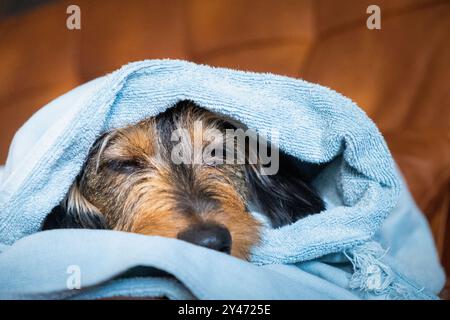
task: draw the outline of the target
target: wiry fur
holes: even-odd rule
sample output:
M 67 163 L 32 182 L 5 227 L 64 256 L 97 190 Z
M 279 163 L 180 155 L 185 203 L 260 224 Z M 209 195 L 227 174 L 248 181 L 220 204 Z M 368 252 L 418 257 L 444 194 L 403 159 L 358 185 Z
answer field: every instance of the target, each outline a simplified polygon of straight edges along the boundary
M 82 170 L 62 203 L 55 208 L 44 223 L 44 229 L 60 227 L 103 228 L 176 238 L 180 234 L 191 226 L 212 223 L 228 229 L 232 239 L 231 255 L 246 259 L 251 247 L 257 245 L 260 238 L 261 224 L 248 210 L 248 204 L 252 203 L 260 212 L 265 213 L 275 228 L 293 222 L 306 215 L 319 212 L 324 208 L 322 200 L 297 172 L 295 161 L 285 155 L 281 156 L 279 173 L 272 176 L 262 176 L 259 164 L 176 164 L 171 161 L 171 150 L 175 143 L 170 140 L 172 132 L 178 128 L 186 128 L 189 135 L 193 135 L 195 121 L 201 121 L 205 129 L 218 129 L 222 132 L 236 126 L 222 117 L 205 110 L 188 101 L 184 101 L 158 116 L 142 121 L 137 124 L 109 132 L 100 137 L 93 146 Z M 182 145 L 184 152 L 192 152 L 193 147 L 189 142 Z

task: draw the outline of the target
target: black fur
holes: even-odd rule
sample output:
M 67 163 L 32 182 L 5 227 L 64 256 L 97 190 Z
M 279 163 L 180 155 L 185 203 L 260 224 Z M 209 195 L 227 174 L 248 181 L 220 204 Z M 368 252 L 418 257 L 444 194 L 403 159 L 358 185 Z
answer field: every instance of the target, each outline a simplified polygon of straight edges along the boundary
M 64 209 L 62 205 L 57 205 L 59 206 L 54 207 L 50 214 L 48 214 L 42 225 L 42 230 L 70 228 L 97 229 L 108 229 L 106 222 L 102 216 L 96 213 L 84 212 L 68 212 Z
M 277 228 L 294 222 L 309 215 L 321 212 L 325 209 L 324 202 L 318 194 L 310 184 L 307 178 L 301 174 L 302 170 L 299 165 L 296 159 L 280 152 L 279 165 L 278 173 L 274 175 L 260 175 L 260 167 L 248 165 L 246 172 L 248 185 L 249 183 L 250 200 L 258 209 L 270 219 L 273 227 Z

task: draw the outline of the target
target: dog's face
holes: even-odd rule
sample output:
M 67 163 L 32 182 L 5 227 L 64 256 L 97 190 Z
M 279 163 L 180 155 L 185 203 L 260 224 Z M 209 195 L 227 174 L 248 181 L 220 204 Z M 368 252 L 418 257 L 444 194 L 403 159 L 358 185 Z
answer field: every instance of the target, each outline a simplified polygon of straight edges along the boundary
M 98 139 L 92 148 L 82 171 L 60 207 L 58 221 L 61 227 L 105 228 L 181 239 L 242 258 L 248 258 L 250 249 L 259 242 L 262 224 L 247 210 L 250 203 L 263 205 L 268 210 L 267 215 L 275 227 L 291 222 L 304 215 L 321 211 L 324 205 L 314 191 L 303 182 L 290 178 L 284 178 L 279 174 L 273 177 L 260 175 L 257 165 L 230 163 L 226 161 L 214 161 L 214 157 L 222 157 L 227 151 L 216 153 L 218 149 L 231 148 L 226 142 L 225 130 L 235 127 L 231 123 L 221 117 L 185 101 L 164 113 L 131 126 L 109 132 Z M 215 148 L 209 159 L 199 158 L 194 149 L 199 148 L 203 151 L 215 143 Z M 175 146 L 184 156 L 190 158 L 192 163 L 179 163 L 173 159 Z M 223 139 L 209 136 L 208 131 L 223 133 Z M 203 133 L 199 138 L 194 128 L 199 123 L 202 127 Z M 232 142 L 233 154 L 244 146 Z M 176 130 L 180 139 L 172 141 Z M 291 192 L 301 192 L 292 196 Z
M 79 189 L 87 200 L 103 215 L 109 228 L 145 234 L 177 238 L 188 238 L 189 234 L 202 231 L 208 233 L 209 225 L 214 233 L 203 241 L 219 242 L 210 244 L 220 251 L 229 252 L 238 257 L 245 257 L 250 247 L 257 243 L 260 224 L 246 209 L 247 194 L 243 166 L 230 164 L 212 165 L 199 161 L 193 164 L 175 164 L 171 156 L 176 142 L 171 141 L 171 134 L 178 129 L 185 129 L 190 136 L 182 140 L 184 150 L 189 153 L 193 153 L 194 145 L 194 122 L 201 123 L 204 129 L 219 128 L 224 130 L 224 124 L 211 114 L 189 106 L 181 112 L 165 114 L 110 133 L 98 142 L 98 148 L 94 148 L 79 182 Z M 203 150 L 210 142 L 206 135 L 200 142 Z M 224 239 L 212 239 L 216 236 Z M 232 238 L 233 244 L 228 240 Z

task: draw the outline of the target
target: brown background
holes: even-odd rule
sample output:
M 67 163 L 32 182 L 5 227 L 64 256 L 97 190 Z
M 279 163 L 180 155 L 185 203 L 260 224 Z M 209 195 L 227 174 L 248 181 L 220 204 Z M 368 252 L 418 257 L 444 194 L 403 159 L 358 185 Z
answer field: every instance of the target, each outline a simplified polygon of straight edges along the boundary
M 180 58 L 213 65 L 258 71 L 267 71 L 301 78 L 328 86 L 350 97 L 360 105 L 379 126 L 406 177 L 415 198 L 430 222 L 441 258 L 450 273 L 450 223 L 448 219 L 450 200 L 450 0 L 384 0 L 375 2 L 381 7 L 382 30 L 370 30 L 366 29 L 366 8 L 375 1 L 368 0 L 183 0 L 89 1 L 85 0 L 69 1 L 17 1 L 1 0 L 0 8 L 0 163 L 5 161 L 9 145 L 15 131 L 36 110 L 56 97 L 84 82 L 114 70 L 127 62 L 151 58 Z M 81 9 L 81 30 L 67 30 L 66 25 L 66 9 L 69 4 L 78 4 Z

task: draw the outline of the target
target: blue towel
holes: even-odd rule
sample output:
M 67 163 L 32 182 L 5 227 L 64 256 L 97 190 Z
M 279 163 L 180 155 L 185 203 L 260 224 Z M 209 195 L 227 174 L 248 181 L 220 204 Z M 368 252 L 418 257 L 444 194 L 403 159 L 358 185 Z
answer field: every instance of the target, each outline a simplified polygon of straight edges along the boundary
M 122 295 L 164 295 L 177 298 L 435 298 L 445 280 L 428 226 L 405 187 L 382 137 L 375 125 L 351 100 L 327 88 L 300 80 L 276 75 L 252 73 L 212 67 L 177 60 L 148 60 L 127 65 L 115 72 L 87 83 L 54 100 L 35 114 L 15 135 L 6 164 L 2 171 L 0 189 L 0 297 L 89 298 Z M 252 251 L 251 263 L 176 240 L 111 231 L 67 230 L 39 232 L 43 219 L 64 196 L 81 168 L 91 145 L 101 133 L 156 115 L 183 99 L 189 99 L 210 110 L 233 118 L 262 133 L 275 128 L 279 134 L 277 143 L 281 150 L 305 162 L 327 164 L 314 183 L 326 202 L 327 210 L 284 227 L 266 230 L 261 244 Z M 73 291 L 65 287 L 68 265 L 78 265 L 83 275 L 82 289 Z M 166 271 L 164 275 L 158 274 L 155 270 Z

